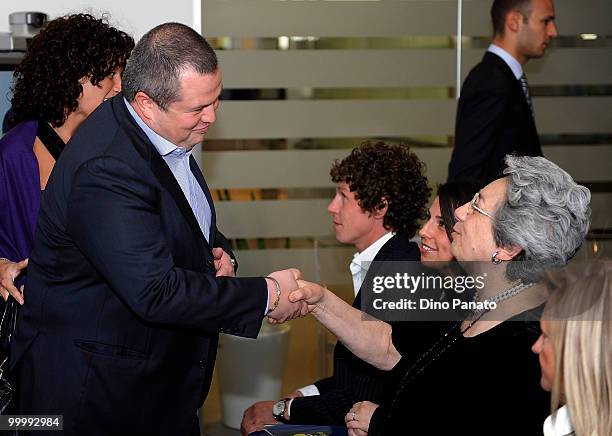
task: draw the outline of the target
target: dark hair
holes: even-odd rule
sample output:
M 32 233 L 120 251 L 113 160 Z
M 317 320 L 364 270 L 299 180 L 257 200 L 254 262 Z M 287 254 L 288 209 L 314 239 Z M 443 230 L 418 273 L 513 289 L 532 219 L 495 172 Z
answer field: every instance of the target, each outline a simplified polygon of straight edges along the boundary
M 512 11 L 518 11 L 522 15 L 525 22 L 527 22 L 532 10 L 532 0 L 494 0 L 491 9 L 491 16 L 493 28 L 493 34 L 503 36 L 505 32 L 505 20 L 508 13 Z
M 55 127 L 63 125 L 68 115 L 78 108 L 78 99 L 83 91 L 80 79 L 87 76 L 93 85 L 97 85 L 118 67 L 124 68 L 134 44 L 133 39 L 124 32 L 108 25 L 105 17 L 99 19 L 87 14 L 73 14 L 52 20 L 33 38 L 23 59 L 15 69 L 12 105 L 13 114 L 11 121 L 12 125 L 25 120 L 36 119 L 45 120 Z
M 452 230 L 457 221 L 455 214 L 455 210 L 471 200 L 476 192 L 481 188 L 481 184 L 471 180 L 463 180 L 461 181 L 449 182 L 439 185 L 437 195 L 439 199 L 442 220 L 444 224 L 445 230 L 450 241 L 452 242 Z
M 218 64 L 215 52 L 202 36 L 189 27 L 179 23 L 166 23 L 158 26 L 146 33 L 136 45 L 123 75 L 123 93 L 128 101 L 133 101 L 136 94 L 141 91 L 147 94 L 162 110 L 166 110 L 168 105 L 180 98 L 180 76 L 185 70 L 192 69 L 200 74 L 212 74 L 216 72 Z
M 364 211 L 373 213 L 384 206 L 386 201 L 388 208 L 383 220 L 385 228 L 398 232 L 402 232 L 411 237 L 416 233 L 420 221 L 426 217 L 426 204 L 431 190 L 424 174 L 425 166 L 411 150 L 407 145 L 388 145 L 383 142 L 364 142 L 353 150 L 349 155 L 341 161 L 335 161 L 330 172 L 331 178 L 335 183 L 344 182 L 348 184 L 350 191 L 354 192 L 359 205 Z

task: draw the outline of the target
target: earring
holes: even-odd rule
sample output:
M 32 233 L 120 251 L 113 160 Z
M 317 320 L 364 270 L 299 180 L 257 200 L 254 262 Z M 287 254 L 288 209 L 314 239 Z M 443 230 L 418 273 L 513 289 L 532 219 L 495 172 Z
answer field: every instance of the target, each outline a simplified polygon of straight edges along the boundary
M 502 263 L 502 260 L 497 258 L 498 252 L 496 251 L 497 252 L 493 253 L 491 260 L 493 264 L 498 265 Z

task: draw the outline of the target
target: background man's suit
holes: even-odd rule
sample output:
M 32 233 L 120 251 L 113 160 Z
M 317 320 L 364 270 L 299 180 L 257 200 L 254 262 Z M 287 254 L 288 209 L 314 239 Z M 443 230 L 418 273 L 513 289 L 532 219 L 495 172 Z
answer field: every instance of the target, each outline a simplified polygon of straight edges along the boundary
M 502 171 L 505 167 L 503 160 L 505 155 L 513 153 L 528 156 L 542 156 L 542 151 L 533 117 L 520 83 L 504 60 L 495 54 L 487 52 L 480 63 L 471 70 L 463 85 L 457 111 L 454 148 L 449 168 L 448 181 L 466 178 L 477 179 L 486 184 L 502 175 Z
M 199 435 L 196 414 L 209 389 L 220 331 L 253 338 L 257 335 L 267 304 L 267 286 L 263 278 L 216 278 L 211 246 L 221 246 L 230 253 L 226 240 L 216 228 L 214 209 L 208 244 L 177 181 L 155 148 L 128 112 L 122 94 L 102 105 L 84 122 L 57 162 L 43 198 L 34 250 L 30 260 L 27 303 L 22 310 L 13 344 L 12 365 L 16 368 L 19 393 L 19 413 L 64 414 L 65 434 L 94 435 Z M 201 173 L 192 157 L 190 166 L 213 209 L 212 199 Z
M 334 361 L 333 376 L 314 383 L 321 395 L 297 397 L 292 401 L 290 412 L 290 422 L 298 424 L 331 424 L 344 425 L 344 417 L 355 402 L 368 400 L 380 404 L 383 398 L 384 389 L 383 382 L 385 372 L 377 369 L 352 354 L 342 343 L 338 342 L 334 349 Z M 417 245 L 402 234 L 396 234 L 382 247 L 372 262 L 402 261 L 420 261 L 420 253 Z M 371 281 L 376 272 L 376 266 L 374 262 L 366 275 L 364 282 Z M 361 290 L 353 301 L 353 306 L 359 309 L 361 305 Z

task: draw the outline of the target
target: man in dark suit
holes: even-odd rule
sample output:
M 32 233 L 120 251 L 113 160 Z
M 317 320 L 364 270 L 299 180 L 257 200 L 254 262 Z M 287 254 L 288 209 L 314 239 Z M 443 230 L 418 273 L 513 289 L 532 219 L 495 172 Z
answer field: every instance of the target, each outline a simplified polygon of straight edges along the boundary
M 467 179 L 476 179 L 485 184 L 501 176 L 504 168 L 504 157 L 508 154 L 542 156 L 542 151 L 535 124 L 532 103 L 523 67 L 529 59 L 541 57 L 557 32 L 554 22 L 554 10 L 552 0 L 494 0 L 491 10 L 494 34 L 492 43 L 482 61 L 471 70 L 463 85 L 457 111 L 454 148 L 449 168 L 448 180 Z
M 169 22 L 148 32 L 137 45 L 124 74 L 124 93 L 101 105 L 80 128 L 57 163 L 45 191 L 29 268 L 28 300 L 21 313 L 11 355 L 18 386 L 17 411 L 21 414 L 63 414 L 65 435 L 200 435 L 196 412 L 207 395 L 213 371 L 219 332 L 255 338 L 265 314 L 279 322 L 298 315 L 304 307 L 289 303 L 286 294 L 296 287 L 297 269 L 271 273 L 271 277 L 235 278 L 230 244 L 216 227 L 214 206 L 205 180 L 190 152 L 193 146 L 200 143 L 214 120 L 221 90 L 221 74 L 214 51 L 200 35 L 184 25 Z
M 337 241 L 352 245 L 358 250 L 350 265 L 356 297 L 353 303 L 354 307 L 361 308 L 361 290 L 370 282 L 381 262 L 402 261 L 418 261 L 420 257 L 418 245 L 409 240 L 417 230 L 419 221 L 425 217 L 425 206 L 430 192 L 425 178 L 423 165 L 407 147 L 399 145 L 392 146 L 381 143 L 364 143 L 353 150 L 349 156 L 332 166 L 331 176 L 336 185 L 336 195 L 327 208 L 332 217 Z M 279 401 L 262 401 L 254 404 L 246 411 L 242 423 L 242 433 L 246 435 L 268 424 L 276 423 L 345 425 L 344 417 L 355 402 L 367 400 L 375 402 L 382 401 L 384 372 L 359 359 L 338 341 L 334 350 L 334 375 L 297 390 Z

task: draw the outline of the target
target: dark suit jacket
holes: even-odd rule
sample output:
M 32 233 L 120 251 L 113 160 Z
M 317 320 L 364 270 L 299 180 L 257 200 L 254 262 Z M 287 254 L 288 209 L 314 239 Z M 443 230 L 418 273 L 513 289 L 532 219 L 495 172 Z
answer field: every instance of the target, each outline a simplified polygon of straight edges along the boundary
M 458 105 L 455 132 L 455 143 L 449 168 L 448 181 L 466 178 L 479 179 L 484 185 L 502 176 L 502 172 L 505 167 L 504 158 L 507 154 L 530 156 L 541 156 L 542 152 L 534 120 L 520 84 L 504 60 L 491 52 L 487 52 L 480 63 L 471 70 L 464 83 Z
M 29 270 L 27 304 L 23 306 L 13 344 L 12 365 L 17 373 L 19 414 L 63 414 L 65 435 L 177 435 L 198 434 L 196 415 L 208 392 L 215 360 L 219 331 L 256 338 L 266 308 L 267 288 L 264 278 L 216 278 L 211 246 L 227 246 L 227 241 L 217 229 L 213 212 L 209 246 L 206 242 L 188 203 L 168 166 L 130 115 L 121 94 L 98 108 L 82 125 L 58 161 L 44 193 Z M 190 166 L 212 206 L 211 196 L 193 157 Z
M 344 416 L 356 401 L 371 401 L 378 404 L 382 403 L 384 392 L 383 381 L 386 372 L 377 369 L 352 354 L 342 343 L 338 342 L 334 349 L 334 367 L 332 376 L 314 383 L 320 391 L 320 395 L 307 397 L 299 397 L 294 399 L 291 405 L 290 413 L 291 423 L 302 424 L 315 424 L 344 425 Z M 420 261 L 420 254 L 417 244 L 410 242 L 406 235 L 396 234 L 383 246 L 374 258 L 374 262 L 397 261 Z M 374 263 L 366 275 L 364 284 L 376 274 Z M 357 308 L 361 308 L 361 289 L 352 305 Z

